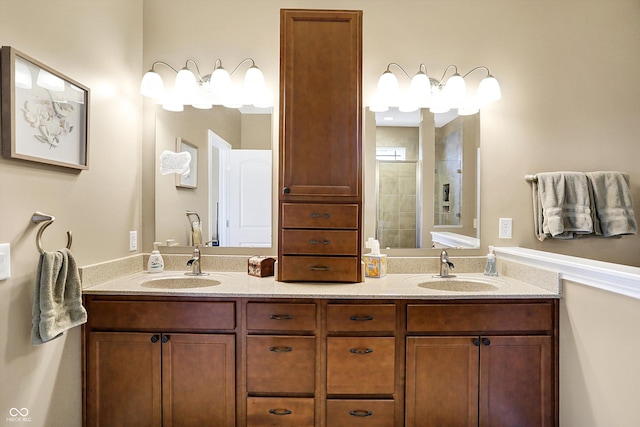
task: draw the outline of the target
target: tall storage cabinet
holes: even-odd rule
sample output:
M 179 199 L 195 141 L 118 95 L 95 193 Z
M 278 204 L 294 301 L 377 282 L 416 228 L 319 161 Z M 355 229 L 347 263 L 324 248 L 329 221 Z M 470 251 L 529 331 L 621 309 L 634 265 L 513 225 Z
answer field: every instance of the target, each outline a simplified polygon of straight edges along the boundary
M 362 165 L 361 161 L 362 11 L 306 10 L 281 10 L 280 121 L 279 232 L 278 275 L 280 281 L 308 281 L 353 282 L 361 281 Z

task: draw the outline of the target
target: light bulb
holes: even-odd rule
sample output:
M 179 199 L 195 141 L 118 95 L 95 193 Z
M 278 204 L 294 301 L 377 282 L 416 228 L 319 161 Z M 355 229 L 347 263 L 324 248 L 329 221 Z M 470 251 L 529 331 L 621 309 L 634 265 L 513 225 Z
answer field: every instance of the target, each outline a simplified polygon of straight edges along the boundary
M 380 102 L 384 105 L 390 106 L 393 105 L 397 105 L 398 91 L 399 87 L 397 79 L 395 75 L 391 71 L 387 70 L 380 77 L 378 81 L 377 88 L 377 92 Z
M 179 71 L 176 77 L 175 81 L 174 90 L 178 101 L 184 104 L 191 104 L 197 90 L 197 82 L 194 74 L 189 70 L 185 67 Z
M 142 95 L 150 98 L 159 99 L 164 97 L 165 91 L 163 81 L 160 75 L 154 71 L 150 70 L 144 74 L 141 83 L 140 87 L 140 91 Z
M 480 105 L 484 105 L 501 99 L 501 91 L 500 86 L 497 80 L 491 75 L 489 75 L 480 82 L 478 89 L 478 101 Z
M 415 104 L 416 102 L 418 106 L 422 108 L 426 108 L 429 106 L 431 97 L 431 84 L 429 78 L 426 73 L 422 72 L 418 72 L 412 79 L 409 88 L 409 95 L 412 99 Z
M 444 92 L 446 100 L 451 108 L 458 108 L 464 104 L 466 96 L 466 84 L 462 76 L 457 73 L 450 77 L 447 81 L 444 88 Z

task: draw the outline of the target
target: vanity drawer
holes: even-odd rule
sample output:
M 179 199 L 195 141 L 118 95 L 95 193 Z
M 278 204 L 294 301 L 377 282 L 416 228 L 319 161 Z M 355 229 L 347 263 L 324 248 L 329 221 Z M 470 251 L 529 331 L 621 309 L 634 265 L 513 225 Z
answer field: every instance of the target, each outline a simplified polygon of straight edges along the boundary
M 293 282 L 297 281 L 336 282 L 356 282 L 358 278 L 358 272 L 361 268 L 360 261 L 358 257 L 300 256 L 290 256 L 284 255 L 280 265 L 281 269 L 279 280 Z
M 314 398 L 267 397 L 249 397 L 247 400 L 247 427 L 279 426 L 282 427 L 313 427 L 315 421 L 314 406 Z
M 187 332 L 192 331 L 227 330 L 236 328 L 235 302 L 196 302 L 174 301 L 94 300 L 88 299 L 87 304 L 89 327 L 93 329 L 105 329 L 125 331 L 160 331 L 164 332 L 179 331 Z
M 489 332 L 548 332 L 553 330 L 554 309 L 552 303 L 505 303 L 501 304 L 411 304 L 407 305 L 407 332 L 443 332 L 447 333 L 458 332 L 484 333 Z
M 327 399 L 327 426 L 336 427 L 388 427 L 395 425 L 395 402 L 392 400 L 375 400 L 371 399 L 347 400 Z
M 327 304 L 327 330 L 331 332 L 339 331 L 344 332 L 391 332 L 395 331 L 396 323 L 396 308 L 394 304 Z
M 357 204 L 318 204 L 296 203 L 282 203 L 282 228 L 310 228 L 333 229 L 358 229 L 359 212 Z
M 358 252 L 358 232 L 355 230 L 322 230 L 284 229 L 282 232 L 282 239 L 281 243 L 283 246 L 282 252 L 286 254 L 304 254 L 351 255 L 356 256 Z
M 395 338 L 391 337 L 328 337 L 327 342 L 327 394 L 393 394 L 395 389 Z
M 314 393 L 315 385 L 315 365 L 316 343 L 315 337 L 307 336 L 248 336 L 246 352 L 247 358 L 246 366 L 247 370 L 247 392 L 252 393 Z
M 252 331 L 270 330 L 281 331 L 314 331 L 316 327 L 316 305 L 312 303 L 296 304 L 298 303 L 267 303 L 249 302 L 247 305 L 247 330 Z

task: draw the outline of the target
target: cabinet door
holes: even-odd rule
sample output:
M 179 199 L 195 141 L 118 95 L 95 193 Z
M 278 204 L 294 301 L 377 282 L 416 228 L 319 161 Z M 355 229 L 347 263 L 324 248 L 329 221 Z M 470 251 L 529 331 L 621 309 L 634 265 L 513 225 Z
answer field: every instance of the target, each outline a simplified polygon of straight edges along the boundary
M 281 16 L 281 110 L 280 199 L 290 201 L 298 199 L 328 199 L 360 201 L 361 196 L 361 108 L 362 40 L 362 11 L 321 11 L 283 10 Z
M 235 337 L 231 335 L 183 334 L 162 335 L 162 362 L 163 408 L 164 427 L 177 426 L 198 426 L 213 425 L 223 427 L 235 426 Z
M 480 426 L 491 427 L 508 426 L 531 427 L 552 426 L 554 417 L 553 378 L 551 363 L 552 359 L 552 340 L 550 336 L 507 336 L 483 338 L 480 353 Z
M 406 425 L 415 427 L 426 426 L 478 426 L 478 368 L 479 348 L 472 343 L 476 337 L 408 337 L 406 352 Z
M 88 336 L 88 361 L 87 422 L 88 426 L 162 426 L 161 395 L 161 343 L 159 334 L 139 333 L 91 332 Z

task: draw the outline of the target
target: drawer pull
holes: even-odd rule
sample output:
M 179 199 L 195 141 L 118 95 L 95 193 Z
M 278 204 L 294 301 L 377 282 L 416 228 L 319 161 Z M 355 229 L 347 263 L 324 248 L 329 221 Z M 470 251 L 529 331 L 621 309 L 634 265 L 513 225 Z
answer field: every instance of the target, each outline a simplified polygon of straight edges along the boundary
M 319 240 L 312 239 L 308 241 L 311 245 L 315 245 L 320 244 L 326 245 L 330 244 L 330 240 L 319 241 Z
M 289 346 L 271 346 L 273 347 L 269 347 L 269 351 L 274 352 L 292 352 L 293 350 L 293 348 Z
M 308 270 L 315 271 L 330 271 L 330 267 L 326 266 L 312 266 L 308 268 L 310 269 Z
M 160 336 L 158 335 L 153 335 L 151 338 L 151 342 L 154 343 L 158 342 L 160 338 Z
M 369 348 L 351 348 L 350 351 L 351 353 L 356 354 L 368 354 L 373 352 L 373 349 Z
M 270 409 L 269 412 L 270 413 L 274 415 L 288 415 L 292 414 L 292 411 L 284 408 L 272 408 L 274 409 Z
M 289 314 L 277 315 L 279 314 L 272 314 L 268 317 L 272 320 L 289 320 L 293 319 L 293 316 Z
M 351 416 L 360 417 L 368 417 L 373 415 L 373 413 L 372 411 L 364 410 L 353 410 L 349 411 L 349 413 Z
M 350 320 L 355 321 L 369 321 L 373 320 L 373 316 L 368 315 L 366 316 L 362 316 L 352 315 L 351 317 L 350 315 Z
M 328 213 L 321 214 L 319 213 L 311 213 L 310 216 L 312 218 L 329 218 L 332 216 Z
M 478 338 L 474 338 L 472 342 L 474 346 L 479 347 L 480 343 L 480 340 Z
M 488 346 L 492 343 L 491 342 L 489 338 L 483 338 L 482 341 L 483 345 Z

